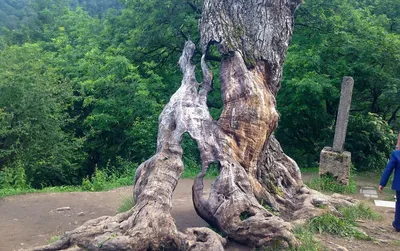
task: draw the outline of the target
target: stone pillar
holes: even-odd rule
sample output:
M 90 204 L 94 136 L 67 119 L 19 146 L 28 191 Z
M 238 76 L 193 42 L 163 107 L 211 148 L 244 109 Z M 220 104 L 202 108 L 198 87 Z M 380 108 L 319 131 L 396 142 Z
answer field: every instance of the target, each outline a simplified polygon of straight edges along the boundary
M 346 135 L 350 109 L 351 104 L 352 94 L 354 83 L 353 77 L 344 77 L 342 83 L 340 101 L 337 118 L 336 123 L 334 140 L 333 145 L 333 151 L 341 153 L 343 151 Z
M 337 179 L 338 182 L 344 185 L 348 185 L 350 180 L 351 158 L 351 153 L 349 152 L 343 151 L 347 129 L 348 122 L 351 103 L 352 93 L 354 82 L 353 78 L 349 77 L 344 77 L 342 83 L 340 101 L 336 123 L 334 141 L 333 148 L 329 147 L 325 147 L 321 152 L 320 157 L 320 161 L 319 176 L 328 175 L 328 174 Z
M 320 160 L 319 175 L 321 176 L 326 175 L 330 175 L 336 179 L 339 183 L 344 185 L 348 185 L 350 180 L 351 160 L 351 153 L 347 151 L 344 151 L 340 153 L 335 151 L 330 147 L 325 147 L 321 152 L 320 156 Z

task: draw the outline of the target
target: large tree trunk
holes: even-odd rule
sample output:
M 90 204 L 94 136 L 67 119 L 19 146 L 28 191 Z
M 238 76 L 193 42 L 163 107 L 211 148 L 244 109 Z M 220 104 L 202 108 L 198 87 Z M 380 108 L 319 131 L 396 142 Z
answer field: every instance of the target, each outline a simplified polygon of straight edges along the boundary
M 65 234 L 61 240 L 51 245 L 33 250 L 60 250 L 70 248 L 86 250 L 223 250 L 224 239 L 209 229 L 205 228 L 188 229 L 185 233 L 179 232 L 170 213 L 172 206 L 172 194 L 183 170 L 181 141 L 184 133 L 188 132 L 198 145 L 202 162 L 202 171 L 196 178 L 192 189 L 194 206 L 198 214 L 211 225 L 217 228 L 230 238 L 249 246 L 262 246 L 276 240 L 282 240 L 292 247 L 298 244 L 291 231 L 291 221 L 308 218 L 322 213 L 321 205 L 325 205 L 335 213 L 337 205 L 351 205 L 351 200 L 325 196 L 309 189 L 303 185 L 298 167 L 294 161 L 284 154 L 279 144 L 272 134 L 278 122 L 275 97 L 279 89 L 285 55 L 292 33 L 294 11 L 301 0 L 204 0 L 202 18 L 200 24 L 201 37 L 203 82 L 199 84 L 195 78 L 195 68 L 191 62 L 196 46 L 190 41 L 186 42 L 179 64 L 183 73 L 182 85 L 172 97 L 159 117 L 159 125 L 157 153 L 141 165 L 136 172 L 134 194 L 136 205 L 131 211 L 112 217 L 104 217 L 90 221 L 78 228 Z M 207 105 L 207 93 L 212 90 L 212 76 L 206 65 L 205 55 L 211 44 L 216 44 L 222 57 L 220 76 L 224 109 L 218 121 L 212 120 Z M 212 185 L 209 197 L 203 197 L 203 178 L 210 163 L 219 163 L 219 176 Z

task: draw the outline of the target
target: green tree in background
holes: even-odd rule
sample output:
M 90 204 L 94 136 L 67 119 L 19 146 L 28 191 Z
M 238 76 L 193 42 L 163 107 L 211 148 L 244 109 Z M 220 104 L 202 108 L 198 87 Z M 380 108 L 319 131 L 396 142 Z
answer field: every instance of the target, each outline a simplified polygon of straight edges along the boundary
M 42 186 L 66 184 L 72 184 L 77 182 L 78 178 L 76 171 L 80 166 L 85 155 L 82 150 L 82 141 L 62 130 L 71 121 L 66 111 L 72 100 L 72 90 L 69 82 L 62 77 L 53 66 L 54 54 L 43 51 L 38 44 L 27 44 L 21 47 L 15 46 L 9 47 L 0 52 L 0 93 L 1 97 L 0 102 L 1 111 L 0 122 L 0 161 L 1 167 L 13 168 L 16 163 L 22 163 L 25 168 L 28 183 L 37 188 Z
M 283 146 L 303 166 L 315 165 L 319 158 L 319 153 L 323 146 L 332 144 L 334 127 L 339 98 L 341 80 L 343 76 L 352 76 L 355 80 L 352 103 L 351 116 L 359 116 L 372 123 L 376 120 L 367 114 L 372 113 L 395 127 L 397 118 L 400 81 L 398 73 L 400 69 L 400 38 L 399 34 L 390 29 L 391 19 L 377 10 L 384 7 L 384 1 L 320 0 L 308 0 L 298 10 L 296 18 L 296 25 L 292 45 L 289 50 L 284 70 L 284 76 L 281 92 L 278 96 L 278 107 L 282 114 L 281 120 L 277 135 Z M 375 163 L 381 163 L 385 162 L 390 152 L 386 147 L 377 150 L 365 149 L 363 153 L 377 159 Z M 354 156 L 353 161 L 358 169 L 364 169 L 366 164 Z M 354 117 L 350 121 L 349 134 L 355 134 L 352 130 L 361 128 L 351 125 L 357 121 Z M 391 137 L 383 137 L 386 145 L 394 144 Z M 393 134 L 384 129 L 374 131 L 379 135 L 383 133 Z M 378 165 L 367 165 L 371 169 L 382 168 Z M 347 144 L 345 148 L 360 151 Z M 363 123 L 366 131 L 369 123 Z M 373 138 L 365 137 L 366 142 Z
M 82 179 L 98 170 L 111 169 L 118 172 L 146 159 L 156 151 L 157 119 L 164 105 L 179 86 L 182 77 L 177 64 L 184 42 L 189 38 L 198 44 L 199 38 L 197 28 L 202 4 L 200 0 L 183 1 L 139 0 L 115 1 L 75 0 L 40 0 L 24 1 L 0 0 L 0 89 L 0 170 L 12 170 L 7 173 L 20 177 L 7 183 L 14 184 L 30 183 L 35 187 L 65 184 L 79 184 Z M 400 36 L 399 32 L 400 0 L 307 0 L 297 11 L 293 40 L 287 55 L 281 89 L 277 99 L 281 119 L 276 135 L 286 152 L 303 167 L 317 165 L 321 148 L 332 144 L 342 76 L 351 75 L 355 80 L 350 120 L 345 148 L 352 152 L 353 162 L 358 170 L 374 170 L 382 168 L 393 146 L 393 130 L 400 130 L 400 79 Z M 217 119 L 222 108 L 219 83 L 216 78 L 214 85 L 215 90 L 209 94 L 208 104 L 213 117 Z M 198 153 L 194 142 L 184 139 L 185 163 L 192 166 L 198 165 Z M 207 60 L 216 77 L 219 62 L 212 46 Z M 197 51 L 193 61 L 198 64 L 202 52 Z
M 46 43 L 46 48 L 58 52 L 57 61 L 57 66 L 60 70 L 73 84 L 75 100 L 74 105 L 70 110 L 70 114 L 78 119 L 70 129 L 75 131 L 76 137 L 85 137 L 84 148 L 89 155 L 83 173 L 89 174 L 93 173 L 96 166 L 101 169 L 108 164 L 117 168 L 121 168 L 116 160 L 122 158 L 127 161 L 140 162 L 155 151 L 155 145 L 157 129 L 157 118 L 161 110 L 164 99 L 163 92 L 164 85 L 161 77 L 154 72 L 155 65 L 151 62 L 142 62 L 142 70 L 139 74 L 136 66 L 131 63 L 120 50 L 113 47 L 107 47 L 103 44 L 106 39 L 102 33 L 104 27 L 98 18 L 92 17 L 86 12 L 79 8 L 75 11 L 67 11 L 65 15 L 59 17 L 56 23 L 57 30 L 49 31 L 46 35 L 51 42 Z

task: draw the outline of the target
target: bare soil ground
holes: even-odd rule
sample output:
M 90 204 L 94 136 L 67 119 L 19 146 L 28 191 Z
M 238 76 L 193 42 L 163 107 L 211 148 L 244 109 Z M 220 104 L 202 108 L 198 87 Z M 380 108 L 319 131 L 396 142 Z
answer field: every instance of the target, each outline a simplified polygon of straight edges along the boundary
M 103 192 L 82 192 L 30 194 L 7 197 L 0 200 L 0 251 L 10 251 L 23 249 L 48 243 L 52 237 L 61 235 L 65 232 L 75 228 L 88 220 L 106 215 L 115 215 L 118 208 L 121 204 L 123 199 L 132 195 L 133 191 L 133 187 L 123 187 L 111 191 Z M 173 208 L 172 213 L 180 230 L 183 230 L 189 227 L 206 227 L 209 225 L 201 219 L 196 213 L 193 206 L 191 192 L 193 181 L 186 179 L 181 179 L 173 195 Z M 228 250 L 252 250 L 235 243 L 230 243 Z M 205 180 L 205 188 L 209 191 L 212 180 Z M 61 211 L 56 210 L 65 207 L 69 207 L 69 210 Z
M 0 251 L 12 251 L 45 244 L 50 241 L 52 236 L 57 236 L 80 225 L 90 219 L 105 215 L 114 215 L 121 204 L 122 199 L 132 195 L 132 187 L 126 187 L 104 192 L 84 192 L 29 194 L 0 199 Z M 383 220 L 378 222 L 368 221 L 360 222 L 361 229 L 373 237 L 376 241 L 361 241 L 335 237 L 327 235 L 316 236 L 329 246 L 342 246 L 350 250 L 374 251 L 378 249 L 382 251 L 400 250 L 400 233 L 396 233 L 391 227 L 394 211 L 393 209 L 374 207 L 371 200 L 371 206 L 383 216 Z M 192 205 L 191 192 L 192 180 L 181 179 L 173 195 L 173 208 L 172 212 L 178 227 L 182 230 L 188 227 L 209 226 L 196 213 Z M 245 251 L 250 249 L 231 242 L 227 250 Z M 70 210 L 56 211 L 56 209 L 69 206 Z M 205 186 L 209 188 L 212 180 L 205 181 Z M 310 179 L 310 174 L 302 175 L 305 180 Z M 357 194 L 355 198 L 365 200 L 361 195 Z M 379 196 L 387 199 L 388 194 Z M 368 184 L 363 178 L 363 185 Z

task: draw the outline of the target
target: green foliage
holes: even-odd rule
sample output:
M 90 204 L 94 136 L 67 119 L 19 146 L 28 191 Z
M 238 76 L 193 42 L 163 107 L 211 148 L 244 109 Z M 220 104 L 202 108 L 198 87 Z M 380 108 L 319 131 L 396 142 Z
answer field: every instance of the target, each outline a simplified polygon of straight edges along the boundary
M 100 191 L 104 189 L 107 183 L 108 177 L 104 171 L 99 171 L 101 170 L 96 169 L 91 181 L 92 185 L 93 191 Z
M 350 117 L 349 124 L 348 133 L 346 137 L 346 143 L 345 145 L 346 149 L 352 153 L 352 161 L 358 171 L 372 170 L 380 170 L 384 168 L 395 143 L 396 135 L 385 121 L 379 116 L 375 114 L 370 113 L 366 114 L 357 114 Z
M 83 191 L 100 191 L 109 190 L 117 187 L 124 186 L 132 185 L 134 180 L 134 174 L 137 168 L 137 164 L 133 164 L 124 167 L 126 168 L 122 171 L 115 170 L 115 167 L 109 167 L 103 170 L 96 168 L 95 171 L 91 177 L 87 177 L 82 180 L 81 187 Z
M 188 133 L 184 133 L 182 140 L 183 155 L 184 171 L 181 177 L 184 178 L 193 178 L 197 176 L 201 171 L 201 164 L 200 153 L 197 147 L 197 143 L 192 139 Z M 218 176 L 219 172 L 219 167 L 217 163 L 211 163 L 207 169 L 206 178 L 213 178 Z
M 352 76 L 355 81 L 351 111 L 351 119 L 347 134 L 358 135 L 357 142 L 363 144 L 359 132 L 369 132 L 371 126 L 366 122 L 355 124 L 356 119 L 359 123 L 362 116 L 365 121 L 375 120 L 366 114 L 371 113 L 376 114 L 394 128 L 399 129 L 399 108 L 398 101 L 400 97 L 399 80 L 400 65 L 399 61 L 400 49 L 400 35 L 398 31 L 399 10 L 394 10 L 386 0 L 357 1 L 351 0 L 307 0 L 297 9 L 295 27 L 292 42 L 288 52 L 284 70 L 281 92 L 277 96 L 278 107 L 281 114 L 281 120 L 277 133 L 277 137 L 286 151 L 302 166 L 313 166 L 319 159 L 319 152 L 325 146 L 332 145 L 333 133 L 339 100 L 340 86 L 343 76 Z M 377 168 L 390 153 L 386 146 L 390 142 L 384 138 L 389 137 L 390 133 L 379 140 L 379 146 L 386 145 L 380 150 L 354 147 L 355 141 L 346 143 L 346 149 L 351 150 L 354 157 L 353 162 L 358 170 L 372 170 Z M 374 136 L 364 135 L 362 139 L 375 139 L 370 142 L 365 142 L 366 145 L 374 144 L 378 141 Z M 379 135 L 387 129 L 375 128 L 371 134 Z M 393 6 L 399 6 L 400 0 L 394 0 Z
M 121 203 L 117 210 L 117 213 L 121 213 L 129 211 L 135 205 L 133 197 L 129 196 L 130 197 L 126 197 L 122 198 Z
M 301 173 L 309 173 L 318 174 L 319 172 L 319 167 L 305 167 L 300 169 L 301 171 Z
M 190 37 L 195 43 L 199 43 L 198 22 L 201 12 L 202 1 L 154 0 L 145 1 L 45 0 L 20 1 L 0 0 L 0 26 L 6 26 L 0 31 L 0 169 L 3 180 L 7 179 L 4 170 L 12 176 L 23 173 L 18 166 L 22 166 L 25 174 L 24 183 L 35 188 L 61 185 L 70 186 L 83 184 L 86 190 L 107 189 L 101 186 L 104 182 L 132 184 L 131 174 L 121 175 L 133 163 L 139 163 L 151 156 L 156 151 L 157 118 L 163 107 L 180 84 L 182 76 L 176 64 L 185 40 Z M 393 145 L 391 128 L 400 129 L 398 101 L 400 97 L 399 80 L 400 65 L 399 12 L 400 0 L 307 0 L 297 11 L 293 40 L 285 62 L 281 93 L 276 97 L 281 118 L 276 134 L 286 152 L 297 160 L 301 166 L 316 166 L 321 148 L 331 145 L 342 76 L 354 76 L 355 84 L 346 148 L 352 152 L 353 162 L 358 170 L 375 170 L 383 167 Z M 185 172 L 182 177 L 193 177 L 200 172 L 200 160 L 196 144 L 183 138 Z M 220 84 L 217 79 L 207 101 L 213 119 L 218 119 L 223 107 L 220 92 Z M 218 165 L 209 167 L 207 175 L 211 177 L 218 175 Z M 214 76 L 218 76 L 218 63 L 209 61 Z M 197 50 L 193 62 L 198 64 L 201 55 Z M 215 46 L 210 49 L 211 56 L 217 55 Z
M 321 177 L 313 178 L 310 182 L 306 182 L 307 185 L 312 189 L 325 192 L 329 192 L 345 194 L 352 194 L 356 193 L 357 189 L 357 186 L 355 182 L 354 177 L 351 176 L 348 185 L 344 185 L 339 183 L 335 178 L 328 175 L 324 175 L 324 176 L 320 178 Z
M 68 7 L 74 10 L 79 6 L 89 12 L 93 16 L 101 16 L 111 8 L 118 9 L 122 8 L 117 0 L 69 0 L 65 1 L 55 0 L 0 0 L 0 35 L 4 34 L 10 38 L 14 36 L 14 42 L 18 41 L 21 45 L 23 40 L 19 40 L 15 38 L 32 39 L 28 34 L 32 35 L 39 31 L 45 25 L 51 25 L 52 21 L 56 18 L 59 13 L 58 10 L 62 10 L 63 8 Z
M 277 133 L 277 137 L 285 148 L 289 155 L 298 156 L 304 156 L 306 157 L 296 159 L 300 165 L 309 166 L 313 166 L 322 148 L 329 143 L 326 141 L 333 137 L 333 116 L 326 112 L 327 106 L 327 99 L 332 100 L 337 94 L 331 81 L 327 76 L 319 75 L 315 73 L 308 73 L 300 79 L 294 78 L 284 83 L 284 87 L 279 94 L 277 98 L 280 113 L 282 114 Z M 291 63 L 289 57 L 287 65 Z
M 38 44 L 27 44 L 21 47 L 15 46 L 9 47 L 0 52 L 0 100 L 0 166 L 17 167 L 16 161 L 20 161 L 24 164 L 27 182 L 36 188 L 52 185 L 73 184 L 77 182 L 76 171 L 81 163 L 84 154 L 80 152 L 82 140 L 73 137 L 67 132 L 62 129 L 69 124 L 71 120 L 65 110 L 70 105 L 72 90 L 70 84 L 57 73 L 57 69 L 53 67 L 54 59 L 54 54 L 43 51 Z
M 25 173 L 25 169 L 23 164 L 19 159 L 12 164 L 15 165 L 11 167 L 7 167 L 0 171 L 0 189 L 29 189 L 30 186 L 27 183 L 27 178 Z

